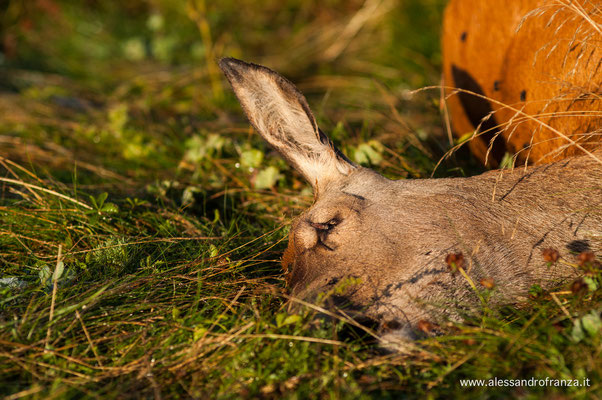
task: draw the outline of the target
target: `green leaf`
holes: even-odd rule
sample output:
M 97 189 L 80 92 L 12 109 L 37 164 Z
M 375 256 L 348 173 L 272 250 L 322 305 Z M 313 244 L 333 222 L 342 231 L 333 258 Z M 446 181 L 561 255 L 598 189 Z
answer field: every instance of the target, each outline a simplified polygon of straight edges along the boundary
M 506 152 L 500 162 L 499 169 L 511 169 L 514 165 L 514 157 L 510 153 Z
M 206 149 L 205 144 L 202 138 L 198 135 L 194 135 L 188 139 L 185 143 L 185 147 L 187 150 L 184 156 L 185 159 L 193 163 L 196 163 L 203 159 L 206 155 Z
M 131 61 L 139 61 L 145 58 L 146 56 L 145 44 L 144 43 L 143 38 L 138 37 L 134 37 L 123 42 L 122 47 L 123 54 L 125 58 Z
M 581 324 L 583 328 L 589 336 L 593 337 L 597 336 L 599 332 L 602 327 L 602 322 L 598 313 L 593 309 L 589 314 L 587 314 L 581 318 Z
M 163 28 L 164 24 L 164 19 L 162 15 L 158 13 L 152 13 L 148 18 L 146 24 L 148 29 L 152 31 L 157 31 Z
M 579 342 L 585 338 L 585 337 L 580 321 L 574 321 L 573 327 L 571 333 L 571 339 L 575 342 Z
M 62 276 L 64 269 L 64 263 L 61 261 L 57 263 L 57 264 L 52 277 L 52 281 L 55 282 Z
M 275 166 L 269 166 L 259 172 L 256 176 L 254 181 L 254 185 L 255 189 L 267 189 L 273 187 L 279 179 L 281 179 L 283 176 Z
M 226 138 L 221 135 L 213 133 L 214 134 L 209 134 L 206 141 L 206 145 L 208 149 L 217 151 L 221 151 L 224 146 L 225 146 L 227 142 Z
M 584 282 L 587 286 L 588 288 L 588 290 L 592 292 L 597 290 L 599 286 L 597 280 L 592 277 L 586 276 L 582 278 Z
M 474 133 L 475 132 L 468 132 L 464 134 L 460 137 L 461 138 L 456 139 L 456 144 L 460 144 L 465 142 L 469 140 L 473 137 Z
M 182 194 L 182 199 L 181 197 L 182 204 L 192 204 L 195 200 L 195 194 L 201 192 L 200 188 L 196 186 L 187 186 L 184 190 Z
M 98 209 L 99 208 L 97 204 L 96 200 L 93 196 L 89 196 L 90 202 L 91 203 L 93 208 L 96 209 Z
M 282 325 L 283 326 L 291 324 L 295 324 L 300 321 L 302 319 L 300 315 L 292 314 L 294 315 L 290 315 L 283 320 Z
M 98 209 L 102 209 L 104 203 L 108 196 L 108 193 L 106 192 L 102 192 L 104 193 L 99 194 L 97 198 L 96 199 L 95 204 L 96 204 Z
M 102 208 L 101 209 L 102 212 L 111 213 L 115 213 L 119 212 L 119 209 L 117 205 L 109 202 L 109 203 L 104 204 Z
M 211 244 L 210 247 L 210 257 L 213 258 L 217 257 L 219 254 L 219 250 L 215 245 Z
M 345 129 L 344 125 L 340 120 L 328 136 L 333 139 L 341 139 L 347 136 L 348 136 Z
M 367 143 L 363 143 L 358 146 L 355 151 L 354 156 L 355 161 L 360 164 L 366 164 L 379 165 L 383 160 L 382 154 L 384 149 L 383 145 L 379 142 L 375 140 L 372 140 Z
M 221 151 L 222 149 L 228 142 L 223 136 L 216 134 L 210 134 L 205 137 L 197 134 L 193 136 L 184 143 L 187 150 L 184 156 L 185 159 L 193 163 L 197 163 L 206 158 L 210 157 L 215 153 Z
M 251 149 L 243 151 L 241 154 L 240 159 L 241 166 L 244 168 L 257 168 L 262 164 L 264 155 L 260 150 L 251 148 Z
M 53 274 L 48 265 L 44 265 L 40 270 L 38 275 L 40 280 L 41 285 L 45 285 L 49 279 L 50 279 Z
M 163 35 L 155 37 L 152 41 L 151 47 L 153 56 L 157 59 L 161 61 L 166 63 L 172 60 L 178 45 L 178 40 L 177 36 L 171 35 Z
M 287 313 L 283 312 L 276 315 L 276 325 L 278 328 L 282 327 L 286 325 L 295 323 L 301 320 L 301 316 L 297 315 L 290 315 Z
M 123 130 L 129 119 L 128 114 L 128 108 L 127 104 L 120 104 L 113 107 L 109 110 L 108 114 L 109 126 L 112 132 L 118 136 L 121 136 Z
M 532 297 L 536 297 L 540 296 L 543 292 L 543 290 L 540 285 L 536 284 L 534 285 L 532 285 L 528 292 Z
M 193 336 L 193 340 L 196 341 L 197 341 L 203 337 L 207 331 L 207 328 L 203 327 L 195 327 L 194 329 Z
M 71 312 L 81 307 L 90 303 L 103 293 L 111 284 L 107 284 L 100 289 L 95 293 L 84 300 L 74 305 L 64 307 L 56 310 L 54 315 L 57 317 L 63 314 Z M 53 320 L 57 322 L 57 319 Z
M 286 318 L 286 314 L 284 313 L 280 313 L 276 315 L 276 326 L 278 327 L 282 326 L 282 324 L 285 318 Z

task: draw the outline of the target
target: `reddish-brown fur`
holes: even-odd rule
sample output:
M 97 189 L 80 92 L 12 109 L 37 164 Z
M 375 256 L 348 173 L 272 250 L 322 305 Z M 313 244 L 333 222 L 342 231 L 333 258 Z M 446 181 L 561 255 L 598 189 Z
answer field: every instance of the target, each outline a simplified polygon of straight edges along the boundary
M 448 103 L 454 135 L 460 137 L 479 128 L 480 135 L 468 144 L 472 152 L 483 162 L 496 167 L 506 152 L 517 155 L 518 160 L 533 163 L 549 162 L 599 148 L 602 140 L 602 43 L 600 3 L 589 0 L 577 0 L 572 7 L 567 2 L 555 0 L 451 0 L 445 12 L 442 43 L 444 75 L 444 84 L 482 95 L 488 99 L 462 92 L 450 96 Z M 583 7 L 583 15 L 576 13 L 576 7 Z M 447 95 L 454 93 L 453 89 L 447 89 Z

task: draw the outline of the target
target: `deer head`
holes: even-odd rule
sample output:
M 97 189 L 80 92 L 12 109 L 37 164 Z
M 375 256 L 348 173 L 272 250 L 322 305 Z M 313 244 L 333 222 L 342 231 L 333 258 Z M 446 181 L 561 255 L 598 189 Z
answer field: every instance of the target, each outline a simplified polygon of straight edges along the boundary
M 329 305 L 376 321 L 394 330 L 388 333 L 408 338 L 416 337 L 418 322 L 449 318 L 459 318 L 465 310 L 479 304 L 478 290 L 472 287 L 484 279 L 495 282 L 494 302 L 517 301 L 535 283 L 549 286 L 576 273 L 562 264 L 548 266 L 540 253 L 547 248 L 557 249 L 563 257 L 570 258 L 584 250 L 600 251 L 602 239 L 602 163 L 596 156 L 579 158 L 519 171 L 494 171 L 471 178 L 409 180 L 392 181 L 367 168 L 356 165 L 347 159 L 319 129 L 304 97 L 291 82 L 265 67 L 226 57 L 219 62 L 253 127 L 314 187 L 315 203 L 294 221 L 283 263 L 292 296 L 312 301 L 329 294 Z

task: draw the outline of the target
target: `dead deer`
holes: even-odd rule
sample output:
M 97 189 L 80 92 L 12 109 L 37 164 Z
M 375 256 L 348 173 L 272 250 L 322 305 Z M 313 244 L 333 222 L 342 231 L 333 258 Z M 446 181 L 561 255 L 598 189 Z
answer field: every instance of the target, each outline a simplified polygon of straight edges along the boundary
M 474 132 L 479 135 L 467 144 L 478 159 L 490 166 L 498 166 L 505 153 L 516 155 L 519 162 L 540 163 L 553 161 L 599 148 L 602 138 L 602 13 L 599 1 L 585 0 L 526 0 L 516 1 L 494 0 L 452 0 L 446 9 L 444 17 L 442 41 L 444 85 L 462 90 L 453 96 L 454 88 L 447 90 L 452 127 L 457 137 Z
M 266 67 L 226 57 L 219 63 L 252 125 L 314 188 L 315 203 L 294 221 L 282 262 L 292 296 L 311 301 L 326 293 L 335 293 L 332 304 L 395 329 L 387 334 L 413 339 L 421 322 L 435 320 L 443 315 L 448 318 L 459 318 L 463 310 L 479 304 L 479 298 L 472 285 L 483 280 L 496 284 L 492 299 L 494 303 L 517 301 L 536 283 L 548 287 L 577 274 L 576 270 L 562 263 L 548 264 L 542 255 L 544 249 L 556 249 L 564 260 L 574 261 L 577 254 L 586 251 L 601 252 L 602 245 L 602 152 L 526 169 L 492 171 L 468 178 L 389 180 L 370 169 L 358 166 L 345 157 L 319 128 L 305 98 L 290 81 Z M 339 293 L 334 288 L 346 282 L 348 287 Z M 449 266 L 462 272 L 454 274 Z

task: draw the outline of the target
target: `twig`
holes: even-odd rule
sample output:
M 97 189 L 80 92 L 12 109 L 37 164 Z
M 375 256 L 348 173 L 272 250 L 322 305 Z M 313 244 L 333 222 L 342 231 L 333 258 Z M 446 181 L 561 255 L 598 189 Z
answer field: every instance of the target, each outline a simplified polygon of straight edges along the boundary
M 28 171 L 22 167 L 1 156 L 0 157 L 0 165 L 2 165 L 6 170 L 10 172 L 11 175 L 18 179 L 19 177 L 10 167 L 10 166 L 6 164 L 10 164 L 31 175 L 35 178 L 39 180 L 36 176 L 32 174 Z M 39 201 L 43 204 L 42 198 L 35 192 L 31 188 L 27 188 L 30 193 Z
M 450 118 L 446 100 L 445 97 L 445 89 L 444 91 L 445 83 L 445 79 L 443 73 L 441 76 L 441 82 L 442 82 L 440 90 L 440 108 L 443 114 L 443 118 L 450 146 L 453 146 L 454 144 Z
M 15 393 L 4 398 L 4 400 L 16 400 L 24 397 L 28 397 L 37 393 L 38 393 L 44 389 L 44 387 L 40 385 L 33 385 L 31 388 Z
M 574 321 L 572 317 L 568 311 L 562 304 L 558 298 L 555 293 L 550 293 L 550 294 L 552 298 L 563 312 L 573 323 Z
M 339 346 L 346 346 L 345 342 L 329 339 L 318 338 L 305 336 L 300 336 L 281 334 L 277 334 L 268 333 L 264 334 L 242 334 L 237 337 L 244 338 L 261 338 L 274 339 L 289 340 L 310 342 L 317 343 L 327 344 Z
M 45 346 L 46 350 L 48 348 L 48 344 L 51 333 L 51 326 L 54 314 L 55 302 L 56 298 L 56 294 L 58 286 L 58 278 L 57 273 L 59 266 L 61 262 L 62 250 L 62 245 L 59 245 L 57 258 L 57 262 L 55 268 L 53 276 L 53 287 L 51 303 L 48 326 L 47 331 Z
M 217 70 L 217 65 L 214 59 L 214 44 L 212 40 L 210 26 L 207 19 L 207 9 L 205 0 L 189 0 L 188 5 L 189 16 L 194 20 L 199 30 L 203 44 L 205 48 L 205 55 L 208 73 L 210 79 L 213 95 L 215 99 L 220 100 L 223 98 L 223 90 L 221 85 L 220 74 L 219 70 Z
M 451 94 L 462 93 L 466 93 L 479 98 L 484 99 L 502 108 L 510 110 L 523 116 L 526 120 L 530 120 L 544 128 L 548 129 L 559 137 L 565 140 L 583 152 L 587 156 L 591 158 L 601 165 L 602 163 L 602 159 L 599 159 L 594 153 L 589 151 L 568 136 L 544 122 L 533 116 L 495 99 L 486 96 L 472 91 L 459 88 L 444 86 L 444 89 L 452 91 Z M 442 87 L 441 86 L 427 86 L 411 91 L 411 94 L 434 89 L 440 89 Z M 464 141 L 447 152 L 449 154 L 464 143 Z M 437 168 L 444 158 L 442 158 L 435 167 L 436 170 Z
M 485 306 L 486 302 L 478 290 L 474 282 L 462 267 L 458 267 L 458 270 L 464 278 L 469 284 L 475 293 L 479 298 L 483 306 Z
M 70 197 L 49 189 L 43 188 L 39 186 L 30 184 L 23 181 L 0 177 L 0 182 L 10 183 L 37 190 L 56 196 L 63 199 L 74 203 L 89 210 L 92 210 L 92 207 L 88 205 Z
M 362 28 L 372 19 L 385 13 L 391 8 L 391 4 L 387 1 L 373 0 L 366 0 L 361 8 L 349 21 L 335 41 L 329 48 L 324 51 L 324 58 L 329 61 L 334 60 L 342 54 Z
M 337 320 L 343 321 L 349 324 L 359 328 L 363 330 L 368 334 L 378 340 L 383 342 L 383 338 L 375 332 L 369 328 L 359 323 L 352 318 L 342 314 L 337 314 L 327 310 L 324 308 L 314 304 L 305 301 L 299 298 L 283 294 L 283 297 L 293 302 L 300 304 L 305 307 L 312 309 L 321 313 L 329 316 Z
M 75 313 L 77 318 L 80 322 L 85 335 L 96 358 L 97 361 L 100 366 L 103 367 L 103 365 L 98 354 L 96 347 L 93 343 L 90 336 L 88 331 L 78 310 L 76 310 Z

